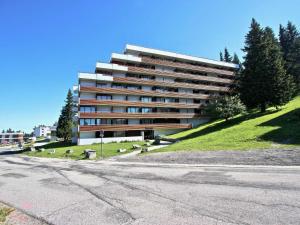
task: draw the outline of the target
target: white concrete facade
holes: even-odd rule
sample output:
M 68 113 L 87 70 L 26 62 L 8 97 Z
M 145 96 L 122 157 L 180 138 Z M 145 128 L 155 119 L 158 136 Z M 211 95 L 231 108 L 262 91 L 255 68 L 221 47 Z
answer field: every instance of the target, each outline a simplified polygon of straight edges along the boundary
M 34 128 L 34 132 L 33 132 L 35 137 L 46 137 L 51 135 L 51 126 L 48 126 L 40 125 Z

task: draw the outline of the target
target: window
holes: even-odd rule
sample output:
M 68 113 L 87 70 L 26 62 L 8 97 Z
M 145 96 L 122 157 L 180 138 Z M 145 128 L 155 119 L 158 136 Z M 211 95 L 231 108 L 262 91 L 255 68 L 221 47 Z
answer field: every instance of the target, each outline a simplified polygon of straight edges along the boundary
M 127 119 L 113 119 L 112 122 L 112 124 L 128 124 L 128 123 Z
M 96 123 L 95 119 L 80 119 L 80 125 L 84 126 L 82 125 L 86 126 L 91 125 L 96 125 L 95 121 Z
M 88 113 L 95 112 L 95 107 L 89 106 L 81 106 L 80 108 L 80 112 L 84 112 Z
M 153 123 L 153 119 L 141 119 L 140 122 L 140 124 L 152 124 Z
M 139 108 L 135 107 L 128 107 L 127 110 L 128 113 L 138 113 L 139 112 Z
M 97 100 L 111 100 L 112 98 L 112 96 L 108 95 L 97 95 Z
M 109 87 L 108 84 L 109 83 L 97 83 L 97 87 L 100 88 L 105 88 Z
M 145 75 L 141 75 L 141 79 L 144 80 L 151 80 L 152 77 L 150 76 Z
M 132 86 L 127 86 L 127 89 L 132 90 L 137 90 L 141 88 L 138 86 L 134 86 L 130 85 Z
M 144 102 L 151 102 L 152 100 L 152 98 L 150 97 L 141 97 L 141 101 Z
M 112 88 L 121 89 L 126 88 L 126 86 L 119 84 L 114 84 L 113 83 Z
M 150 108 L 142 108 L 142 113 L 151 113 L 152 111 L 152 109 Z

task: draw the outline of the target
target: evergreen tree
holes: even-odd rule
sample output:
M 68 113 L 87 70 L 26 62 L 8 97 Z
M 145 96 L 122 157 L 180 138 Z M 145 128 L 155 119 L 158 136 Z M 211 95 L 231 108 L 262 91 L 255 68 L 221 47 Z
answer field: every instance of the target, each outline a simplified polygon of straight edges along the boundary
M 293 79 L 286 71 L 284 67 L 284 61 L 281 54 L 280 47 L 276 38 L 271 28 L 266 27 L 264 31 L 264 35 L 263 42 L 264 46 L 263 51 L 264 49 L 266 55 L 265 66 L 265 72 L 267 80 L 264 82 L 268 83 L 268 90 L 267 101 L 268 103 L 277 107 L 278 106 L 285 104 L 290 101 L 294 93 L 295 88 L 294 84 Z
M 71 140 L 72 136 L 73 120 L 74 113 L 73 112 L 74 103 L 73 102 L 73 96 L 71 90 L 69 89 L 66 100 L 65 102 L 66 102 L 65 106 L 62 108 L 60 118 L 59 116 L 57 127 L 57 137 L 63 138 L 65 142 Z
M 235 52 L 232 60 L 233 63 L 240 65 L 241 62 L 240 62 L 239 58 Z
M 231 93 L 234 94 L 238 94 L 240 92 L 240 88 L 241 76 L 243 69 L 242 63 L 240 62 L 239 58 L 235 52 L 232 60 L 232 63 L 237 64 L 239 67 L 236 72 L 235 74 L 234 81 L 230 86 Z
M 293 82 L 290 75 L 287 74 L 284 68 L 284 62 L 280 51 L 280 47 L 271 28 L 262 29 L 258 23 L 253 18 L 252 20 L 251 27 L 249 32 L 246 36 L 245 46 L 244 50 L 246 53 L 244 65 L 245 68 L 242 74 L 241 81 L 241 98 L 248 108 L 260 107 L 262 113 L 266 110 L 267 105 L 279 106 L 288 102 L 291 98 L 294 88 Z
M 218 53 L 220 54 L 220 61 L 224 61 L 223 54 L 222 52 Z
M 5 133 L 5 130 L 3 128 L 2 133 Z
M 284 60 L 286 60 L 288 54 L 295 40 L 299 37 L 299 33 L 295 25 L 293 24 L 289 21 L 286 27 L 283 27 L 280 23 L 279 32 L 279 38 L 282 51 Z
M 229 53 L 226 47 L 225 46 L 224 53 L 224 61 L 227 62 L 232 62 L 232 58 Z
M 245 41 L 245 46 L 243 50 L 246 54 L 244 58 L 244 64 L 243 62 L 244 69 L 241 77 L 240 88 L 241 99 L 245 105 L 249 108 L 255 108 L 260 104 L 265 105 L 265 99 L 260 97 L 264 95 L 264 71 L 262 71 L 263 66 L 265 57 L 263 55 L 261 50 L 262 48 L 263 31 L 258 23 L 253 18 L 252 20 L 250 30 L 246 36 Z
M 297 86 L 297 92 L 299 92 L 300 90 L 300 37 L 295 40 L 290 49 L 286 59 L 287 72 L 293 76 L 296 84 Z

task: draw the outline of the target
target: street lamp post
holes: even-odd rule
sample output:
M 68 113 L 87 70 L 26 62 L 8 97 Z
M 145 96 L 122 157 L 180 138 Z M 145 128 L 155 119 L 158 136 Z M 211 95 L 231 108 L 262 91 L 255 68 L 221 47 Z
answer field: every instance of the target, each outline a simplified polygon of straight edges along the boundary
M 104 134 L 104 130 L 102 130 L 100 131 L 101 143 L 101 157 L 103 160 L 103 140 Z

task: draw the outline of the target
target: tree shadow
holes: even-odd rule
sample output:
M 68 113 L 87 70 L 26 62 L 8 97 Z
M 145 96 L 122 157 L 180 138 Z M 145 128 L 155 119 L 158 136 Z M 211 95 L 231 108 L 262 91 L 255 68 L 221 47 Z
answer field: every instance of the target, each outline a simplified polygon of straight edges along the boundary
M 0 156 L 7 155 L 12 155 L 19 154 L 29 151 L 28 149 L 21 149 L 19 150 L 9 150 L 0 152 Z
M 77 145 L 70 142 L 66 142 L 60 141 L 58 142 L 53 142 L 37 147 L 35 148 L 37 149 L 42 149 L 40 148 L 49 149 L 64 147 L 70 147 L 75 145 Z
M 257 118 L 265 115 L 272 114 L 278 112 L 278 110 L 269 110 L 263 113 L 259 112 L 257 112 L 240 116 L 231 119 L 227 121 L 223 121 L 209 126 L 203 129 L 192 133 L 179 139 L 180 140 L 185 140 L 208 134 L 211 133 L 237 125 L 244 121 Z M 200 126 L 204 126 L 206 123 L 205 124 L 201 124 Z M 208 122 L 209 123 L 213 121 Z
M 300 108 L 294 110 L 275 118 L 263 123 L 259 124 L 259 126 L 268 126 L 279 127 L 279 128 L 271 131 L 261 136 L 260 138 L 264 140 L 269 141 L 275 142 L 281 144 L 300 144 Z

